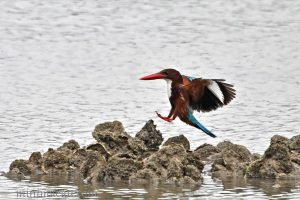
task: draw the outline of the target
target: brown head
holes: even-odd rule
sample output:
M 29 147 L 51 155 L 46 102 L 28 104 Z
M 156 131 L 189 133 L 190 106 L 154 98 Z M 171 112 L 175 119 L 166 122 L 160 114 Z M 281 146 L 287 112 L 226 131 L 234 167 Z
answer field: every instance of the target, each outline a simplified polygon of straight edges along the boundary
M 143 77 L 140 78 L 140 80 L 150 80 L 161 79 L 170 80 L 171 82 L 181 84 L 183 82 L 182 75 L 177 70 L 173 69 L 165 69 L 161 71 L 160 72 Z

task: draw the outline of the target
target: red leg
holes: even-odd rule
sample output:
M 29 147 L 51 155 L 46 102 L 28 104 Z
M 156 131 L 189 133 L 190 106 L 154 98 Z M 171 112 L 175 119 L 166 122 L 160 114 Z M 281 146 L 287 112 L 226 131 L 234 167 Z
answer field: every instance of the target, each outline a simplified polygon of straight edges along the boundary
M 173 121 L 174 119 L 168 117 L 164 117 L 156 111 L 157 116 L 166 121 L 169 122 Z

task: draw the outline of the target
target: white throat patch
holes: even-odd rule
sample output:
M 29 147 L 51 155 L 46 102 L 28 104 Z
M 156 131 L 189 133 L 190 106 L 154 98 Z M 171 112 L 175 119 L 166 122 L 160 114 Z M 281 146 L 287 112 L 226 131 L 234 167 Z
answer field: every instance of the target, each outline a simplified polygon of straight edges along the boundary
M 169 99 L 171 97 L 171 93 L 172 81 L 169 79 L 163 79 L 166 81 L 167 85 L 167 92 Z

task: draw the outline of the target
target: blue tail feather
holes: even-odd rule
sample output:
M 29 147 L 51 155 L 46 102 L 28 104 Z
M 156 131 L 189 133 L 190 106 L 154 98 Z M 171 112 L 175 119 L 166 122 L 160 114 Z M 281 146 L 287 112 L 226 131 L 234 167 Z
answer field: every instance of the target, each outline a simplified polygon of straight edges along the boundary
M 188 118 L 195 126 L 197 128 L 201 130 L 208 135 L 214 138 L 217 136 L 215 135 L 211 132 L 198 121 L 197 120 L 192 113 L 193 112 L 189 112 L 188 117 Z

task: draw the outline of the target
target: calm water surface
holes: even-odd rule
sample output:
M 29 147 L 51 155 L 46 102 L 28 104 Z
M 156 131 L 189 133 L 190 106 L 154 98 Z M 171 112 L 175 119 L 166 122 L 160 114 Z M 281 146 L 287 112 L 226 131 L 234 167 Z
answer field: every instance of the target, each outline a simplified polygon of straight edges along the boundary
M 32 151 L 46 151 L 48 147 L 58 147 L 65 141 L 74 138 L 83 146 L 92 142 L 91 133 L 95 125 L 101 122 L 115 120 L 122 121 L 128 132 L 133 135 L 142 127 L 147 120 L 153 118 L 165 138 L 183 133 L 190 141 L 193 149 L 205 142 L 215 144 L 225 139 L 244 145 L 253 152 L 262 153 L 266 148 L 272 135 L 279 134 L 290 137 L 300 133 L 300 66 L 300 0 L 247 0 L 243 1 L 231 0 L 148 1 L 144 0 L 137 1 L 57 0 L 48 1 L 32 0 L 0 0 L 0 153 L 0 171 L 7 171 L 10 162 L 17 158 L 27 158 Z M 212 179 L 205 169 L 203 186 L 196 188 L 186 188 L 167 186 L 156 186 L 119 184 L 92 186 L 67 178 L 39 177 L 24 181 L 18 182 L 0 176 L 0 195 L 1 199 L 16 198 L 16 190 L 42 189 L 47 190 L 57 189 L 83 192 L 94 191 L 102 198 L 146 198 L 155 197 L 163 199 L 177 198 L 212 199 L 226 198 L 249 199 L 253 198 L 300 199 L 300 184 L 296 181 L 287 181 L 279 184 L 271 181 L 243 180 L 224 180 Z M 170 107 L 166 92 L 166 84 L 162 81 L 143 82 L 138 80 L 140 76 L 155 72 L 168 67 L 174 67 L 188 75 L 210 78 L 225 78 L 230 83 L 234 84 L 237 90 L 237 97 L 230 105 L 214 112 L 197 115 L 201 122 L 218 135 L 218 139 L 211 139 L 204 134 L 178 120 L 171 124 L 163 122 L 156 117 L 154 110 L 167 114 Z

